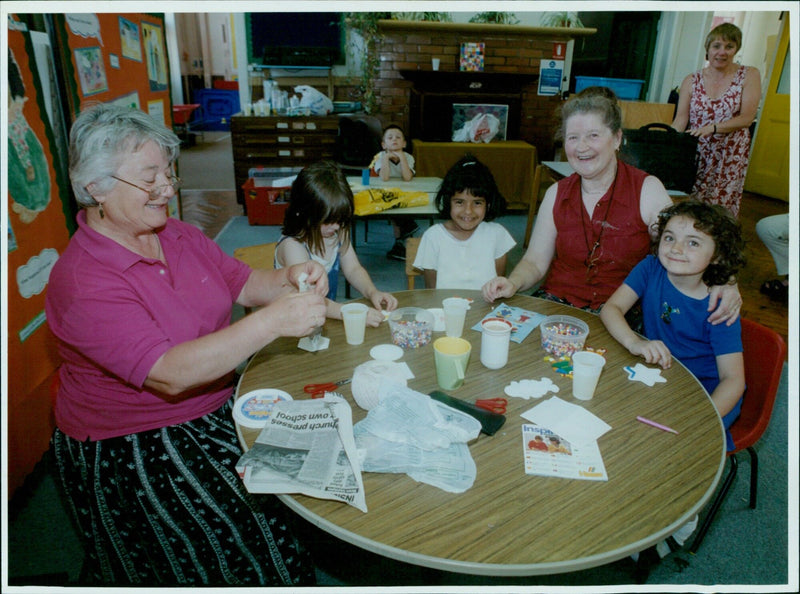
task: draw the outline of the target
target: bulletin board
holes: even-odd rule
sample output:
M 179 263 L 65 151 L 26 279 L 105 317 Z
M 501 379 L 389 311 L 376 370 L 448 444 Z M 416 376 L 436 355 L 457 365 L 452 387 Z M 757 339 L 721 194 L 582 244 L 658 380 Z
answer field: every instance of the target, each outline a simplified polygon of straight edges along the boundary
M 7 497 L 19 487 L 47 449 L 54 426 L 54 383 L 59 362 L 55 339 L 47 325 L 44 303 L 50 270 L 66 248 L 75 223 L 71 209 L 68 173 L 62 170 L 36 64 L 33 43 L 25 24 L 10 17 L 8 21 L 8 168 L 5 176 L 8 181 L 7 257 L 8 317 L 7 353 L 8 365 L 8 390 L 4 397 L 8 423 L 5 438 L 8 448 Z M 54 62 L 63 74 L 68 104 L 65 115 L 67 130 L 79 112 L 91 102 L 113 102 L 142 109 L 172 127 L 172 113 L 163 14 L 55 14 Z
M 9 106 L 7 158 L 8 195 L 7 199 L 7 252 L 8 334 L 7 338 L 8 386 L 6 406 L 9 420 L 7 438 L 9 450 L 8 486 L 11 493 L 33 467 L 47 448 L 54 426 L 49 386 L 59 361 L 54 338 L 46 323 L 44 308 L 45 291 L 50 270 L 70 239 L 64 205 L 68 199 L 66 173 L 56 164 L 54 135 L 45 106 L 41 83 L 35 63 L 33 44 L 25 25 L 8 19 L 8 100 Z
M 169 88 L 169 65 L 167 57 L 163 14 L 93 13 L 54 14 L 61 62 L 67 81 L 67 93 L 73 120 L 87 104 L 93 102 L 116 103 L 137 108 L 163 119 L 165 126 L 172 128 L 172 106 Z
M 170 76 L 163 13 L 67 13 L 54 15 L 58 57 L 64 75 L 67 99 L 69 104 L 68 126 L 87 105 L 95 102 L 112 103 L 142 110 L 163 123 L 167 128 L 174 129 L 172 102 L 170 90 Z M 170 216 L 181 217 L 179 193 L 168 202 Z

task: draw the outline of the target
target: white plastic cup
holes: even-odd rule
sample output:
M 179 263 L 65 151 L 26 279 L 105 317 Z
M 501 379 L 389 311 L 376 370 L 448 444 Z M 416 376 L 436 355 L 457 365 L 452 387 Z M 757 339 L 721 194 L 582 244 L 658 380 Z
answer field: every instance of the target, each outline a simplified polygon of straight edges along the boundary
M 368 306 L 360 303 L 342 304 L 341 311 L 342 317 L 344 324 L 347 344 L 354 345 L 361 345 L 364 341 Z
M 598 354 L 590 351 L 580 351 L 572 354 L 573 382 L 573 396 L 578 399 L 583 400 L 592 400 L 601 372 L 605 363 L 605 358 Z
M 458 298 L 449 298 L 443 300 L 443 309 L 445 321 L 445 332 L 447 337 L 461 337 L 465 321 L 466 312 L 469 308 L 469 303 L 466 299 Z
M 482 364 L 489 369 L 499 369 L 505 366 L 508 360 L 509 344 L 512 325 L 509 321 L 501 318 L 488 318 L 481 323 L 482 332 L 480 360 Z
M 253 104 L 248 102 L 244 104 L 243 109 L 243 113 L 246 117 L 251 115 L 253 110 Z
M 432 58 L 432 67 L 433 71 L 438 71 L 439 69 L 440 63 L 440 59 L 438 58 Z

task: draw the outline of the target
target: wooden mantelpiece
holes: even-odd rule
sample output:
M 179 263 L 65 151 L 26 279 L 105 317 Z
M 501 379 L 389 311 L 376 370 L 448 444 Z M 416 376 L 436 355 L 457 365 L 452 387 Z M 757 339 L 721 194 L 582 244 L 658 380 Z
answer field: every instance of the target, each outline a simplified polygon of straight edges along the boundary
M 570 39 L 595 34 L 598 30 L 594 28 L 545 27 L 476 23 L 457 23 L 426 21 L 405 21 L 388 19 L 378 21 L 379 30 L 394 31 L 444 32 L 462 34 L 478 34 L 508 37 L 513 36 L 534 37 L 560 39 Z
M 526 85 L 538 81 L 539 74 L 532 73 L 508 73 L 460 71 L 404 70 L 400 70 L 401 75 L 404 79 L 412 81 L 415 89 L 422 91 L 460 93 L 468 92 L 474 94 L 482 92 L 519 94 Z

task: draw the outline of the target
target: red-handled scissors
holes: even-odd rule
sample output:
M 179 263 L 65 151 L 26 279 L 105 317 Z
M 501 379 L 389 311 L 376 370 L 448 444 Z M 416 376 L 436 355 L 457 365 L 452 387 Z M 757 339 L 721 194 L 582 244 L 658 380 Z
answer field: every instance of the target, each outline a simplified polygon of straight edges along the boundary
M 334 383 L 309 384 L 303 387 L 304 392 L 310 394 L 312 399 L 323 398 L 325 393 L 335 391 L 337 387 L 350 383 L 352 379 L 348 378 Z
M 507 405 L 507 399 L 503 398 L 492 398 L 490 399 L 479 399 L 474 402 L 476 406 L 497 414 L 505 414 Z

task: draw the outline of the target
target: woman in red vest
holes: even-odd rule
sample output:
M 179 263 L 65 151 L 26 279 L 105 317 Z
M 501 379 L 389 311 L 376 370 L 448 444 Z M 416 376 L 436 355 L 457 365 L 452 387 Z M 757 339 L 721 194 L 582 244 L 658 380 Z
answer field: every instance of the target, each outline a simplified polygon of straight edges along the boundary
M 571 98 L 561 108 L 561 125 L 556 137 L 562 139 L 567 159 L 575 173 L 548 188 L 538 213 L 528 250 L 508 277 L 496 277 L 482 287 L 484 298 L 490 302 L 542 284 L 534 295 L 588 310 L 596 313 L 622 283 L 634 266 L 651 251 L 651 232 L 661 210 L 673 203 L 660 180 L 621 161 L 617 156 L 622 140 L 621 110 L 612 91 L 601 87 L 592 87 Z M 737 318 L 742 301 L 735 284 L 712 288 L 709 319 L 712 323 L 731 322 Z

